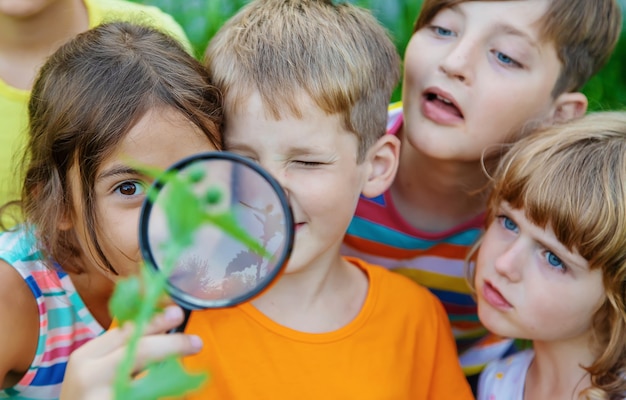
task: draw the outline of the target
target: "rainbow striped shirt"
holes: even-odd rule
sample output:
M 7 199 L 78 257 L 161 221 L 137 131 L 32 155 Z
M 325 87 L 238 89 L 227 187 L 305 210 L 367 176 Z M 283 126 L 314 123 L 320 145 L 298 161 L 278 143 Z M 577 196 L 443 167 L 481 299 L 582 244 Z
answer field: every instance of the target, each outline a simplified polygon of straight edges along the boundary
M 465 280 L 464 261 L 468 251 L 480 236 L 484 222 L 484 215 L 480 215 L 448 231 L 436 233 L 429 233 L 418 230 L 405 221 L 395 208 L 389 190 L 377 198 L 361 197 L 354 217 L 347 231 L 342 249 L 344 255 L 357 257 L 371 263 L 380 265 L 409 277 L 420 284 L 428 288 L 441 300 L 448 315 L 459 350 L 462 367 L 467 375 L 477 374 L 490 361 L 501 357 L 511 350 L 512 341 L 491 336 L 481 324 L 478 318 L 476 304 Z M 389 108 L 389 116 L 387 130 L 389 134 L 397 134 L 402 125 L 402 112 L 401 103 L 394 103 Z
M 69 354 L 89 340 L 101 334 L 104 330 L 92 316 L 77 293 L 68 275 L 59 270 L 49 269 L 42 261 L 42 255 L 38 248 L 35 238 L 31 231 L 21 225 L 16 231 L 0 233 L 0 258 L 13 266 L 24 279 L 30 288 L 37 302 L 40 322 L 39 337 L 36 354 L 29 369 L 20 381 L 14 386 L 0 391 L 0 398 L 13 398 L 26 400 L 57 399 L 60 393 L 60 388 Z

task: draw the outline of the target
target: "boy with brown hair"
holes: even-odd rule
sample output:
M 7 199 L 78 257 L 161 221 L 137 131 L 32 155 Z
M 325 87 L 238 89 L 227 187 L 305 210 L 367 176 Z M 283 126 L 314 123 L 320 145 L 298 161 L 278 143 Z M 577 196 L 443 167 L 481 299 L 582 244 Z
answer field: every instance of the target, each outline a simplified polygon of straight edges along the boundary
M 621 12 L 615 0 L 540 0 L 508 1 L 425 0 L 405 55 L 402 103 L 391 106 L 388 132 L 402 141 L 398 172 L 390 188 L 380 196 L 361 199 L 347 233 L 342 254 L 360 257 L 406 275 L 430 289 L 442 301 L 450 319 L 465 372 L 469 375 L 477 374 L 487 362 L 500 357 L 510 350 L 510 342 L 489 337 L 477 318 L 476 305 L 464 280 L 463 266 L 467 251 L 476 241 L 484 226 L 484 213 L 489 183 L 481 164 L 482 157 L 488 163 L 498 160 L 500 144 L 513 142 L 536 127 L 583 116 L 587 107 L 587 99 L 579 90 L 606 62 L 618 38 L 621 25 Z
M 294 216 L 296 233 L 293 251 L 284 274 L 265 294 L 249 303 L 227 309 L 193 312 L 185 331 L 203 337 L 203 351 L 184 360 L 190 368 L 210 371 L 212 378 L 204 390 L 189 398 L 266 399 L 453 399 L 473 398 L 458 362 L 450 327 L 442 307 L 432 294 L 404 277 L 358 259 L 341 257 L 339 250 L 360 195 L 377 196 L 389 186 L 396 171 L 399 142 L 395 136 L 385 134 L 387 104 L 399 76 L 399 58 L 389 36 L 369 13 L 349 3 L 336 4 L 329 0 L 258 0 L 251 2 L 221 28 L 207 49 L 206 62 L 217 86 L 223 91 L 225 117 L 223 131 L 226 149 L 254 159 L 274 175 L 288 193 Z

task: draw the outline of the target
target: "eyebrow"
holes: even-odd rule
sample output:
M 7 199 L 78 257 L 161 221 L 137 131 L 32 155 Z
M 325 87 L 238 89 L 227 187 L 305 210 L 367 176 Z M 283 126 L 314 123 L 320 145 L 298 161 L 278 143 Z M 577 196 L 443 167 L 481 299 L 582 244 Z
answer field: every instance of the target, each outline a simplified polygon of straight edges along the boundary
M 291 157 L 305 155 L 319 155 L 326 152 L 326 149 L 319 147 L 293 146 L 295 147 L 290 147 L 286 153 L 287 157 Z M 246 143 L 229 143 L 227 142 L 226 146 L 229 151 L 237 150 L 242 151 L 254 151 L 254 147 Z
M 112 177 L 116 176 L 127 175 L 139 175 L 141 174 L 137 169 L 126 166 L 116 166 L 102 172 L 97 176 L 96 180 L 98 181 Z
M 508 24 L 499 23 L 494 26 L 494 31 L 498 33 L 503 33 L 507 35 L 510 35 L 518 37 L 525 41 L 538 51 L 541 52 L 541 49 L 536 39 L 535 39 L 527 33 Z
M 529 43 L 535 49 L 540 52 L 541 50 L 539 44 L 536 39 L 535 39 L 527 33 L 515 27 L 508 24 L 501 23 L 497 23 L 494 28 L 494 32 L 502 33 L 519 37 Z M 461 9 L 458 4 L 448 7 L 447 9 L 460 15 L 466 17 L 465 13 Z
M 307 155 L 317 155 L 323 153 L 325 153 L 325 149 L 319 149 L 307 147 L 299 146 L 301 147 L 293 147 L 289 148 L 289 150 L 288 155 L 292 157 L 294 156 Z

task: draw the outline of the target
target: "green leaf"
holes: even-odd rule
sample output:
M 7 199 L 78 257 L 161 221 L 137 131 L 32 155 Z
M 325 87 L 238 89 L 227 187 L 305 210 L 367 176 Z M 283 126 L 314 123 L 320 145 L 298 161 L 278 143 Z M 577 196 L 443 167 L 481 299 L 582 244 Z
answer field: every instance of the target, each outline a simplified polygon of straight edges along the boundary
M 204 214 L 204 220 L 217 226 L 232 237 L 245 245 L 258 254 L 266 258 L 271 258 L 272 254 L 266 250 L 264 246 L 254 237 L 252 236 L 238 224 L 234 216 L 230 211 L 225 213 L 215 214 Z
M 128 393 L 128 399 L 139 400 L 154 400 L 166 397 L 175 397 L 194 389 L 199 388 L 206 380 L 209 374 L 205 373 L 190 374 L 184 370 L 180 363 L 177 359 L 173 357 L 152 365 L 146 371 L 146 376 L 134 380 Z
M 138 277 L 129 277 L 117 283 L 113 294 L 109 303 L 109 309 L 111 313 L 119 322 L 120 327 L 126 322 L 134 319 L 138 316 L 142 301 L 141 284 Z

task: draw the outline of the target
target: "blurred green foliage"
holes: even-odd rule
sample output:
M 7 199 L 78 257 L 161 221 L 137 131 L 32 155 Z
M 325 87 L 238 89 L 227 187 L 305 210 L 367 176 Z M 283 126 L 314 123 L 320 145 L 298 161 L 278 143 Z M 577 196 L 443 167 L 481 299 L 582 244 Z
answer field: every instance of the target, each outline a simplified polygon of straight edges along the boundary
M 250 0 L 130 0 L 135 2 L 154 5 L 171 14 L 184 28 L 194 48 L 196 57 L 200 59 L 209 40 L 224 22 Z M 626 76 L 623 72 L 623 60 L 626 60 L 626 34 L 623 29 L 618 46 L 609 62 L 602 71 L 590 80 L 583 91 L 588 96 L 590 110 L 624 109 L 626 104 Z M 347 0 L 350 2 L 371 10 L 381 23 L 387 28 L 394 40 L 400 54 L 403 55 L 407 44 L 412 34 L 412 27 L 421 6 L 421 0 Z M 394 93 L 392 100 L 400 100 L 400 86 Z M 626 8 L 626 0 L 619 0 L 623 13 Z

